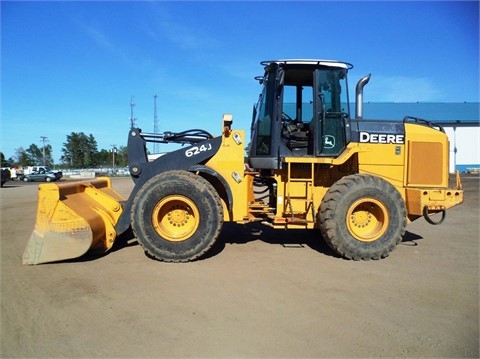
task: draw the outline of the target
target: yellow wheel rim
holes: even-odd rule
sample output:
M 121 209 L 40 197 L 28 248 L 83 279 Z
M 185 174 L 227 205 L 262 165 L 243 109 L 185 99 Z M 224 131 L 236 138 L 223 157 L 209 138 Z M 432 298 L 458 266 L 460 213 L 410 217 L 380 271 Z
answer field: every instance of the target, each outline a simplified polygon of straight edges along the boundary
M 351 235 L 358 240 L 364 242 L 372 242 L 380 238 L 387 231 L 389 220 L 388 210 L 383 203 L 373 198 L 362 198 L 353 203 L 349 208 L 346 221 L 348 229 Z
M 194 202 L 185 196 L 177 195 L 172 195 L 165 198 L 158 202 L 154 208 L 152 215 L 152 223 L 155 230 L 161 237 L 167 240 L 175 242 L 183 241 L 191 237 L 196 231 L 199 225 L 200 215 L 197 207 Z

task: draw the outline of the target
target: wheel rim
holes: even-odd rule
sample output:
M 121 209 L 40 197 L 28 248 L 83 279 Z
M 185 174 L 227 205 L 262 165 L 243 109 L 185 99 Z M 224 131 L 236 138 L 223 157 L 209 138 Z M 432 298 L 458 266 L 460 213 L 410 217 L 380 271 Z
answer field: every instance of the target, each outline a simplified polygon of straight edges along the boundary
M 157 203 L 152 214 L 152 223 L 155 230 L 161 237 L 169 241 L 178 242 L 183 241 L 191 237 L 196 231 L 199 225 L 200 218 L 198 209 L 194 202 L 184 196 L 175 195 L 166 197 Z
M 346 219 L 348 228 L 353 237 L 362 242 L 372 242 L 380 238 L 387 230 L 389 222 L 389 217 L 387 208 L 383 203 L 373 198 L 362 198 L 353 203 L 349 208 Z

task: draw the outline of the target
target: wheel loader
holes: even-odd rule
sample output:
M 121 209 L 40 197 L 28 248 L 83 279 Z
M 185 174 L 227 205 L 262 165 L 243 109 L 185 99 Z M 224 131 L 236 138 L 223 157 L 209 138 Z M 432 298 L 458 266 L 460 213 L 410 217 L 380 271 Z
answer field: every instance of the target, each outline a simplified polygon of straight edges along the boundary
M 23 264 L 38 264 L 76 258 L 93 251 L 107 252 L 121 234 L 132 232 L 149 257 L 168 262 L 183 262 L 195 260 L 205 254 L 219 237 L 224 222 L 243 224 L 258 221 L 267 226 L 280 230 L 312 229 L 341 257 L 358 261 L 386 258 L 401 240 L 408 223 L 422 217 L 434 225 L 442 222 L 448 209 L 463 202 L 463 193 L 458 172 L 454 186 L 449 187 L 449 142 L 443 128 L 423 119 L 408 116 L 399 121 L 363 119 L 363 88 L 370 79 L 370 75 L 361 78 L 356 85 L 355 116 L 350 116 L 347 76 L 352 64 L 335 60 L 285 60 L 263 61 L 264 75 L 256 77 L 263 88 L 253 112 L 248 150 L 244 131 L 232 128 L 232 115 L 223 115 L 219 137 L 198 129 L 181 132 L 145 133 L 137 128 L 129 129 L 128 152 L 129 170 L 135 185 L 127 200 L 112 189 L 109 177 L 89 181 L 40 184 L 38 195 L 38 208 L 35 227 L 23 256 Z M 149 162 L 146 147 L 151 143 L 181 143 L 180 147 Z

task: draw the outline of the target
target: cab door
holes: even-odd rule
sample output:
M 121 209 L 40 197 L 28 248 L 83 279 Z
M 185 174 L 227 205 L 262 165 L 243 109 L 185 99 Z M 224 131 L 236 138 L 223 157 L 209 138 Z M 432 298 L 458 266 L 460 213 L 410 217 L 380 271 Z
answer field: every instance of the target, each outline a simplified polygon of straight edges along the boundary
M 336 157 L 343 151 L 346 146 L 347 142 L 346 130 L 349 126 L 350 120 L 349 112 L 346 73 L 346 69 L 324 67 L 316 70 L 314 78 L 315 114 L 314 132 L 315 134 L 315 156 Z

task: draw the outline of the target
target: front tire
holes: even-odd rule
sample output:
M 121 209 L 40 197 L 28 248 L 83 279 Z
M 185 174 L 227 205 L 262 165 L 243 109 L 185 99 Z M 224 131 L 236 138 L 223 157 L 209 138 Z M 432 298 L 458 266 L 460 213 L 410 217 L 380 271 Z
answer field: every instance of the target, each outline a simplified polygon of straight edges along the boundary
M 359 174 L 344 177 L 335 183 L 326 194 L 320 207 L 319 218 L 320 229 L 324 239 L 335 252 L 348 259 L 361 260 L 380 259 L 388 256 L 400 241 L 405 232 L 406 222 L 406 210 L 404 201 L 397 189 L 387 181 L 375 176 Z
M 223 209 L 220 198 L 211 184 L 202 177 L 186 171 L 168 171 L 152 178 L 144 184 L 135 197 L 131 211 L 132 228 L 139 242 L 148 254 L 161 261 L 174 262 L 184 262 L 196 259 L 208 251 L 215 242 L 219 235 L 223 224 Z

